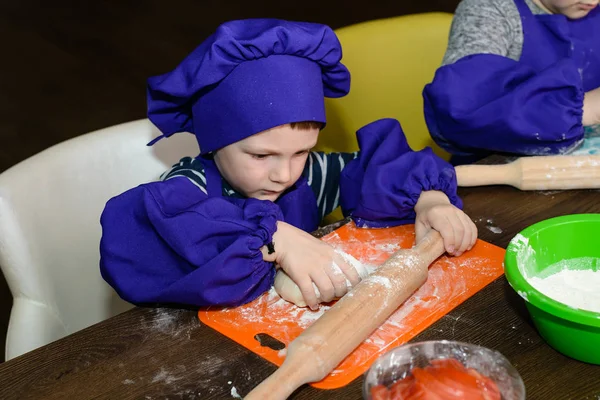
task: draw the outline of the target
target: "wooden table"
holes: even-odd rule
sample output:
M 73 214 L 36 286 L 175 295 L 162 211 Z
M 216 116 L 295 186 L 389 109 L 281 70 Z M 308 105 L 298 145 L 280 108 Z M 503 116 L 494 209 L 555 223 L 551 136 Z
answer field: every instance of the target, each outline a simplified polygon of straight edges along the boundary
M 274 371 L 276 367 L 199 322 L 193 310 L 136 308 L 127 312 L 0 365 L 0 399 L 200 399 L 230 399 L 243 395 Z M 600 367 L 583 363 L 567 358 L 546 345 L 532 325 L 522 301 L 502 277 L 465 302 L 413 340 L 446 339 L 464 341 L 496 349 L 506 356 L 518 370 L 526 385 L 528 399 L 595 400 L 600 398 Z M 461 190 L 466 212 L 476 221 L 481 239 L 505 248 L 513 236 L 525 227 L 543 219 L 566 214 L 591 212 L 600 214 L 600 191 L 524 192 L 508 187 L 481 187 Z M 361 399 L 362 377 L 339 390 L 321 391 L 305 385 L 293 395 L 292 399 Z

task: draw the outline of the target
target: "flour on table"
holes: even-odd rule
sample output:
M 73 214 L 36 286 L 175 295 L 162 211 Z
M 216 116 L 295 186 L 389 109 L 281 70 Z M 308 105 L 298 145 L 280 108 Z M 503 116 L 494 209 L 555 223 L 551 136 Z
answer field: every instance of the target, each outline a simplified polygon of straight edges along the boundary
M 503 231 L 500 227 L 494 226 L 489 226 L 489 225 L 485 227 L 493 233 L 498 234 L 504 233 L 503 232 Z
M 183 379 L 183 377 L 178 377 L 161 367 L 159 372 L 155 374 L 153 378 L 152 379 L 151 383 L 161 382 L 166 384 L 170 384 L 176 381 Z
M 234 385 L 234 387 L 232 387 L 231 391 L 231 395 L 233 398 L 237 398 L 242 399 L 242 397 L 238 394 L 237 390 Z

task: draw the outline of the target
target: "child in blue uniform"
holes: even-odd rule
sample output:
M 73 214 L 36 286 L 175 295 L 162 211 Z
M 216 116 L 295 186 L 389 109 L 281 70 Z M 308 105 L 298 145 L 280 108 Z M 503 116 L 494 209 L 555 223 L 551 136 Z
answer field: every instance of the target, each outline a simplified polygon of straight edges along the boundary
M 272 287 L 276 266 L 282 268 L 298 284 L 309 307 L 319 306 L 313 284 L 319 289 L 321 302 L 347 293 L 346 279 L 355 285 L 360 279 L 356 271 L 327 244 L 306 233 L 317 228 L 322 216 L 341 204 L 346 215 L 351 215 L 358 226 L 383 227 L 415 222 L 417 241 L 433 228 L 441 232 L 447 252 L 458 255 L 474 246 L 477 228 L 459 208 L 454 169 L 427 149 L 414 153 L 408 145 L 398 122 L 391 119 L 378 120 L 358 130 L 359 154 L 327 154 L 310 152 L 325 121 L 324 96 L 339 97 L 348 93 L 351 76 L 341 62 L 341 48 L 333 31 L 325 25 L 269 20 L 238 20 L 225 23 L 170 73 L 151 78 L 148 83 L 148 115 L 165 137 L 178 132 L 194 132 L 201 150 L 199 157 L 183 159 L 165 174 L 162 181 L 143 184 L 109 200 L 102 215 L 101 273 L 123 298 L 134 303 L 173 303 L 197 306 L 222 305 L 233 306 L 249 302 Z
M 594 135 L 600 123 L 600 12 L 597 0 L 462 0 L 458 7 L 453 21 L 448 48 L 442 66 L 436 73 L 433 82 L 425 87 L 424 94 L 426 119 L 431 135 L 439 145 L 455 156 L 453 160 L 473 160 L 494 152 L 524 155 L 568 154 L 582 144 L 584 136 Z

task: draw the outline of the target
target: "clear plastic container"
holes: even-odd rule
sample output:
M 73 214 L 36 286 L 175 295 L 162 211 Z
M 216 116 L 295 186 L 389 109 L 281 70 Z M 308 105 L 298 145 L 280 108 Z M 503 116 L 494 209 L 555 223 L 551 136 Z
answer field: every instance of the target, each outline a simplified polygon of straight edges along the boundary
M 395 382 L 403 379 L 410 375 L 413 368 L 418 367 L 423 368 L 429 366 L 431 360 L 453 358 L 459 361 L 467 368 L 471 368 L 495 382 L 499 390 L 503 400 L 525 400 L 525 388 L 519 373 L 501 353 L 490 349 L 466 343 L 441 340 L 443 341 L 427 341 L 403 345 L 392 350 L 378 358 L 366 373 L 363 388 L 363 397 L 367 400 L 371 400 L 371 390 L 374 386 L 381 385 L 390 386 Z

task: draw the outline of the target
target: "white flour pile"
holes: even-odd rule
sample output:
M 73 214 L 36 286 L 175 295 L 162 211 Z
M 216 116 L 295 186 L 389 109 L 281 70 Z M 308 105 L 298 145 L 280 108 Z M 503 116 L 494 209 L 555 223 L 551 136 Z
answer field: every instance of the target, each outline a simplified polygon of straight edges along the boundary
M 564 260 L 547 267 L 551 270 L 557 272 L 544 278 L 534 277 L 528 279 L 528 281 L 533 287 L 547 296 L 559 302 L 571 307 L 600 313 L 600 268 L 592 268 L 596 265 L 600 265 L 600 259 L 588 257 Z

